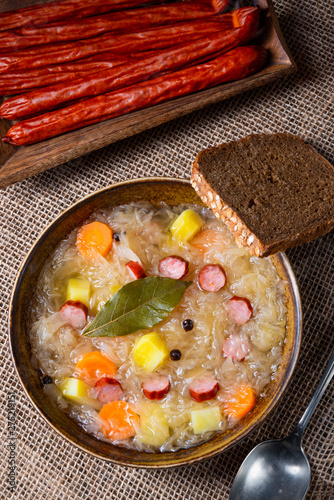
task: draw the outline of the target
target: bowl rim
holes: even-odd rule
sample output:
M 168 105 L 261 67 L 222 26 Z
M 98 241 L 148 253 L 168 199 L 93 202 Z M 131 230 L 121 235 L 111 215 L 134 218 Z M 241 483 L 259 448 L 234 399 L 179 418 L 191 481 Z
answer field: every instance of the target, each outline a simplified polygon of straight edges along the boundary
M 18 286 L 33 253 L 41 242 L 53 228 L 58 223 L 87 202 L 110 190 L 117 188 L 140 183 L 165 182 L 180 183 L 192 188 L 189 179 L 174 177 L 155 176 L 130 179 L 114 183 L 94 191 L 77 200 L 59 213 L 41 232 L 32 244 L 20 266 L 14 281 L 9 303 L 8 326 L 10 352 L 16 373 L 27 397 L 44 421 L 60 436 L 81 450 L 95 457 L 118 465 L 135 468 L 150 469 L 167 469 L 195 463 L 209 459 L 239 444 L 257 428 L 261 426 L 266 418 L 272 413 L 291 381 L 298 360 L 302 339 L 302 307 L 300 294 L 297 281 L 285 252 L 280 252 L 270 257 L 278 260 L 285 270 L 290 282 L 292 295 L 296 303 L 295 314 L 295 321 L 296 327 L 295 336 L 296 340 L 290 364 L 283 382 L 278 393 L 272 400 L 256 421 L 239 433 L 234 443 L 229 443 L 224 446 L 217 446 L 211 450 L 199 456 L 189 457 L 173 461 L 176 452 L 158 452 L 157 456 L 167 455 L 172 458 L 167 463 L 149 464 L 142 462 L 137 462 L 115 459 L 111 456 L 102 455 L 81 442 L 74 440 L 70 435 L 66 434 L 53 423 L 44 412 L 42 406 L 33 398 L 24 382 L 19 369 L 19 360 L 16 359 L 13 347 L 12 319 Z M 197 449 L 203 444 L 210 442 L 211 438 L 196 446 L 186 449 L 188 450 Z

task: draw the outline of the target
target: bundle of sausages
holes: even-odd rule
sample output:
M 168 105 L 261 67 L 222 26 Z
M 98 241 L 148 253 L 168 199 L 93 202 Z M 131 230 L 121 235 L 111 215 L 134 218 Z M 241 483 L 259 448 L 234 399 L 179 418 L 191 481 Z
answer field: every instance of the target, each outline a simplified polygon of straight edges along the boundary
M 73 130 L 223 83 L 244 78 L 261 69 L 267 60 L 267 50 L 259 46 L 245 46 L 257 33 L 259 22 L 259 8 L 247 7 L 225 13 L 229 0 L 193 0 L 135 8 L 144 0 L 91 0 L 83 3 L 78 0 L 63 0 L 16 11 L 0 14 L 0 95 L 22 94 L 6 99 L 0 107 L 0 117 L 13 120 L 25 119 L 10 128 L 2 141 L 17 145 L 28 145 Z M 158 2 L 160 0 L 145 0 L 145 4 Z

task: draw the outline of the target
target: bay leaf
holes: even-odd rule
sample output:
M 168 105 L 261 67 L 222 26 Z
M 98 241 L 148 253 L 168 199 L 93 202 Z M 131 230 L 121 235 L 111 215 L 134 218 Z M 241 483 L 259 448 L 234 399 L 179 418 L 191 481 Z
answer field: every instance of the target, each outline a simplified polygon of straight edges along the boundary
M 127 335 L 154 326 L 166 318 L 182 298 L 185 291 L 192 282 L 160 277 L 148 277 L 131 282 L 125 285 L 115 293 L 84 331 L 82 335 L 92 337 L 115 337 Z

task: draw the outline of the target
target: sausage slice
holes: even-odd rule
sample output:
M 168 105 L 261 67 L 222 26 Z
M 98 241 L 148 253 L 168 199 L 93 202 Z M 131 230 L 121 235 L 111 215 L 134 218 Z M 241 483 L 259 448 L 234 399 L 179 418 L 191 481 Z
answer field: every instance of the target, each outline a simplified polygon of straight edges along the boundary
M 248 353 L 250 352 L 251 347 L 246 336 L 236 334 L 232 334 L 225 340 L 223 344 L 222 349 L 223 354 L 227 357 L 231 357 L 234 361 L 243 361 Z
M 199 402 L 206 401 L 212 399 L 216 396 L 219 386 L 217 380 L 210 376 L 204 376 L 193 380 L 189 386 L 190 395 L 195 401 Z
M 158 268 L 160 273 L 165 277 L 176 279 L 181 279 L 188 273 L 189 263 L 181 257 L 174 255 L 165 258 L 159 261 L 159 265 Z
M 105 377 L 103 377 L 96 382 L 95 387 L 96 394 L 97 398 L 102 404 L 106 404 L 111 402 L 120 400 L 123 394 L 123 391 L 120 383 L 117 379 Z
M 226 283 L 226 274 L 224 270 L 220 265 L 216 264 L 208 264 L 200 271 L 198 279 L 199 279 L 199 283 L 202 289 L 206 291 L 215 292 L 219 291 Z
M 78 329 L 82 329 L 85 325 L 87 321 L 88 309 L 86 305 L 79 301 L 75 301 L 69 300 L 63 305 L 59 311 L 60 315 L 66 320 L 68 324 L 74 328 Z
M 127 263 L 126 266 L 130 275 L 133 280 L 141 279 L 146 277 L 146 274 L 142 266 L 136 261 L 131 261 Z
M 226 303 L 226 310 L 228 318 L 235 323 L 239 325 L 245 324 L 251 318 L 253 310 L 250 301 L 244 297 L 234 296 Z
M 168 377 L 163 375 L 153 375 L 144 381 L 142 385 L 143 392 L 146 397 L 151 400 L 160 400 L 164 398 L 168 393 L 170 389 L 170 382 Z

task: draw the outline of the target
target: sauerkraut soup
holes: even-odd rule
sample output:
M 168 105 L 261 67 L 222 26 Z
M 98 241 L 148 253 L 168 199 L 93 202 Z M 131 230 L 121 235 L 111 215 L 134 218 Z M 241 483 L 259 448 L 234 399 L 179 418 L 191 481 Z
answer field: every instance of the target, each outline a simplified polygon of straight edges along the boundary
M 252 410 L 275 374 L 280 361 L 286 326 L 286 309 L 284 297 L 284 285 L 270 259 L 253 257 L 244 249 L 237 247 L 228 228 L 207 209 L 199 206 L 155 207 L 141 202 L 98 212 L 64 239 L 44 266 L 33 301 L 31 337 L 33 363 L 42 373 L 41 379 L 48 396 L 89 433 L 100 439 L 133 449 L 149 451 L 173 451 L 203 443 L 215 433 L 231 428 Z

